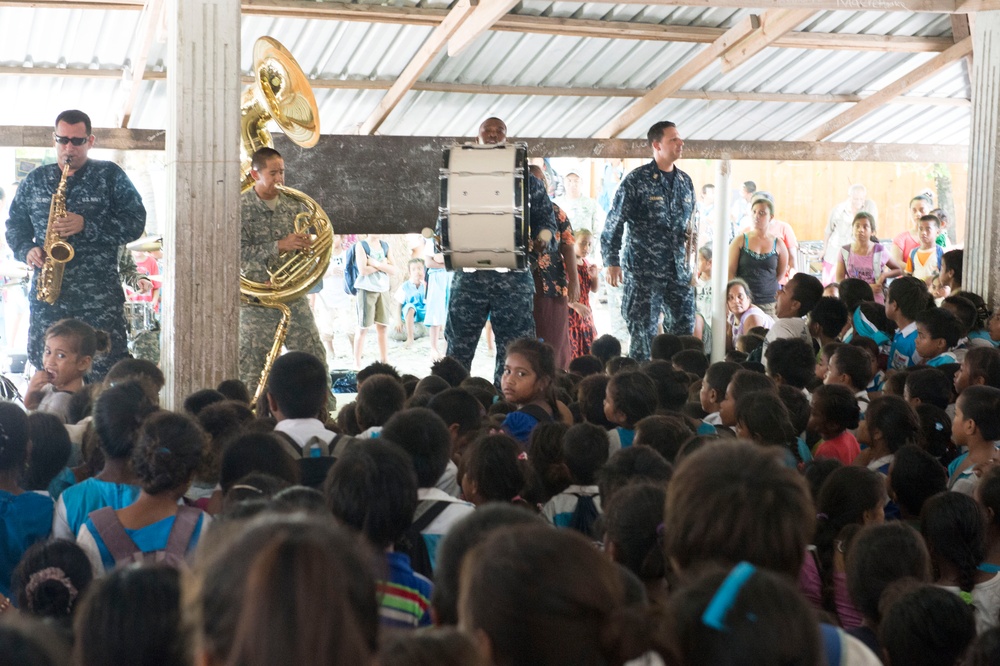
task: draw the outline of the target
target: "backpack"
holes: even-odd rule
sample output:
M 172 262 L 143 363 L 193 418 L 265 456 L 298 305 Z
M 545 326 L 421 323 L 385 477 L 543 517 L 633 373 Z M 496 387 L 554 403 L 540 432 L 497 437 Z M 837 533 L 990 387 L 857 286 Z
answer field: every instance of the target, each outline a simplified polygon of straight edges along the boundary
M 452 503 L 444 500 L 424 500 L 419 503 L 414 515 L 414 520 L 400 539 L 394 544 L 395 551 L 409 556 L 412 570 L 430 579 L 433 578 L 432 564 L 426 541 L 421 533 L 425 529 Z
M 350 247 L 345 257 L 344 272 L 344 289 L 347 294 L 353 295 L 357 295 L 357 290 L 354 286 L 359 274 L 356 259 L 356 249 L 359 243 L 356 243 Z M 380 241 L 381 246 L 384 254 L 388 255 L 389 251 L 388 244 L 384 241 Z M 366 254 L 370 255 L 370 247 L 366 241 L 359 241 L 364 248 Z
M 280 440 L 283 447 L 295 461 L 300 473 L 299 485 L 317 489 L 321 489 L 323 484 L 330 469 L 336 461 L 337 456 L 356 438 L 343 435 L 336 435 L 329 443 L 316 436 L 311 437 L 304 446 L 300 446 L 291 436 L 284 432 L 275 429 L 272 433 Z
M 599 512 L 594 501 L 593 495 L 579 494 L 573 493 L 577 498 L 577 502 L 567 527 L 575 530 L 588 537 L 592 537 L 593 527 L 599 516 Z
M 187 568 L 185 556 L 189 546 L 202 511 L 194 507 L 181 506 L 178 510 L 164 549 L 148 552 L 141 551 L 125 530 L 113 508 L 105 507 L 90 514 L 90 518 L 102 540 L 114 559 L 116 567 L 133 563 L 155 563 L 162 564 L 175 568 Z

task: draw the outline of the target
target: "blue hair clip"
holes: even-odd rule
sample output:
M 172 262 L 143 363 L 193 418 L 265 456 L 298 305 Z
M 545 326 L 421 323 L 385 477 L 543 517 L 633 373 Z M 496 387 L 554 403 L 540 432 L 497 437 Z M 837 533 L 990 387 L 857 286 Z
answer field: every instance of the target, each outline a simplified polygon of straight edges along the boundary
M 725 617 L 734 604 L 742 588 L 756 570 L 754 566 L 748 562 L 744 561 L 736 565 L 727 576 L 712 598 L 702 615 L 701 620 L 703 624 L 718 631 L 728 631 L 725 622 Z

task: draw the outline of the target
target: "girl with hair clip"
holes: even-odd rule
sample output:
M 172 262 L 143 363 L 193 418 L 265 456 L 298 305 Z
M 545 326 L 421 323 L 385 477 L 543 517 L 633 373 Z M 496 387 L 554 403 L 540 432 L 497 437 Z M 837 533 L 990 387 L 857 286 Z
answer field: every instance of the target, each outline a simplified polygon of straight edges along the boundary
M 570 530 L 555 530 L 542 526 L 508 528 L 494 532 L 466 556 L 461 572 L 458 614 L 460 627 L 478 636 L 481 647 L 495 666 L 533 665 L 620 666 L 647 653 L 653 646 L 652 618 L 645 609 L 625 605 L 625 591 L 622 576 L 611 561 L 598 552 L 586 538 Z
M 667 634 L 674 663 L 686 666 L 734 666 L 745 664 L 825 664 L 819 626 L 805 601 L 788 580 L 770 571 L 758 569 L 748 562 L 741 562 L 727 572 L 716 567 L 708 570 L 672 594 L 667 604 Z
M 211 519 L 199 509 L 179 504 L 189 487 L 206 449 L 206 435 L 196 422 L 185 416 L 169 412 L 160 412 L 149 417 L 140 428 L 132 457 L 132 465 L 141 486 L 141 492 L 135 502 L 119 510 L 105 507 L 91 513 L 81 528 L 77 539 L 98 574 L 126 562 L 142 560 L 144 554 L 163 554 L 162 562 L 177 567 L 197 544 L 201 532 Z
M 11 574 L 26 550 L 34 543 L 48 538 L 51 531 L 53 503 L 50 497 L 32 492 L 27 492 L 20 486 L 19 479 L 28 455 L 29 441 L 27 417 L 21 407 L 10 402 L 0 402 L 0 614 L 12 605 L 7 598 L 10 594 Z
M 21 613 L 51 620 L 58 628 L 71 637 L 71 620 L 76 608 L 86 592 L 93 578 L 92 567 L 84 552 L 73 542 L 62 539 L 36 543 L 26 551 L 12 576 L 12 594 Z
M 1000 574 L 982 566 L 987 554 L 985 516 L 982 508 L 971 496 L 956 492 L 943 492 L 926 501 L 921 513 L 921 531 L 930 554 L 935 577 L 935 584 L 956 594 L 975 610 L 977 632 L 982 633 L 997 625 L 1000 612 Z
M 501 429 L 523 445 L 527 444 L 531 432 L 539 423 L 560 420 L 561 415 L 553 394 L 553 387 L 556 373 L 555 354 L 551 345 L 529 338 L 521 338 L 508 345 L 501 386 L 504 399 L 518 408 L 506 415 Z
M 36 371 L 27 387 L 24 402 L 26 409 L 53 413 L 65 423 L 69 421 L 69 404 L 73 394 L 83 388 L 85 376 L 90 372 L 94 356 L 105 353 L 110 349 L 110 338 L 105 331 L 96 331 L 86 323 L 75 319 L 63 319 L 50 326 L 45 335 L 43 358 L 44 368 Z
M 495 434 L 482 437 L 473 442 L 466 451 L 463 461 L 464 472 L 461 481 L 463 498 L 477 506 L 490 502 L 502 502 L 525 503 L 521 496 L 525 488 L 525 467 L 528 463 L 520 458 L 523 450 L 516 440 L 504 434 Z
M 862 467 L 851 466 L 840 468 L 831 473 L 820 489 L 816 502 L 817 516 L 816 531 L 812 545 L 808 550 L 799 578 L 799 587 L 815 608 L 835 614 L 844 628 L 860 627 L 863 618 L 851 602 L 847 591 L 844 558 L 849 528 L 884 523 L 884 508 L 888 500 L 884 479 L 877 473 Z

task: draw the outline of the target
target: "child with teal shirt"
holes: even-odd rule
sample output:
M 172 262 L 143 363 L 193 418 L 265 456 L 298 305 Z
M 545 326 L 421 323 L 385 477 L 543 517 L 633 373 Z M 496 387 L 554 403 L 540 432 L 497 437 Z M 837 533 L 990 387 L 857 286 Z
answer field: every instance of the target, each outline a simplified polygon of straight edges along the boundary
M 915 343 L 916 352 L 925 360 L 924 364 L 931 367 L 957 363 L 957 357 L 952 351 L 963 336 L 964 331 L 961 323 L 953 313 L 943 308 L 929 308 L 916 317 L 915 323 L 917 328 L 917 337 Z
M 916 348 L 917 330 L 916 319 L 924 310 L 933 305 L 933 300 L 924 282 L 911 276 L 896 278 L 890 285 L 886 305 L 886 316 L 894 321 L 898 328 L 893 339 L 889 355 L 889 369 L 900 370 L 919 364 L 922 359 Z
M 609 454 L 632 445 L 635 433 L 635 424 L 642 419 L 654 413 L 657 408 L 657 399 L 656 386 L 650 378 L 640 371 L 626 371 L 612 376 L 607 387 L 604 407 L 606 419 L 618 426 L 608 432 L 609 442 Z

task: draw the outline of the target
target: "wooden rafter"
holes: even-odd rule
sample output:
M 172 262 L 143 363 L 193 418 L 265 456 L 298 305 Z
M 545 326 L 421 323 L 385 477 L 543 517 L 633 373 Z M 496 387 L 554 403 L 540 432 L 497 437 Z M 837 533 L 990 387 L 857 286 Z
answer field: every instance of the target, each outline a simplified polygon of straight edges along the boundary
M 804 141 L 819 141 L 828 137 L 895 98 L 904 94 L 941 70 L 971 52 L 972 48 L 972 37 L 968 37 L 890 84 L 884 88 L 826 122 L 816 129 L 800 137 Z
M 474 13 L 475 4 L 469 0 L 458 0 L 441 23 L 430 34 L 375 108 L 361 126 L 358 133 L 363 134 L 372 134 L 377 130 L 405 95 L 413 86 L 424 71 L 468 18 Z
M 454 33 L 448 41 L 448 57 L 455 57 L 479 37 L 491 29 L 493 25 L 513 8 L 520 0 L 480 0 L 479 4 L 471 14 Z
M 122 104 L 117 115 L 119 127 L 127 129 L 145 72 L 150 48 L 155 38 L 164 4 L 163 0 L 147 0 L 140 19 L 138 28 L 133 37 L 133 41 L 129 59 L 131 64 L 131 75 L 122 80 L 121 87 L 123 94 Z
M 717 58 L 723 55 L 759 28 L 759 17 L 752 14 L 746 16 L 710 45 L 691 58 L 645 95 L 627 108 L 598 131 L 594 137 L 605 139 L 616 137 L 666 99 L 679 90 L 688 82 L 707 67 Z
M 772 45 L 781 37 L 805 21 L 815 13 L 811 10 L 793 9 L 778 9 L 765 12 L 760 18 L 760 27 L 749 36 L 741 41 L 733 48 L 721 56 L 723 73 L 727 73 L 744 63 L 767 47 Z

